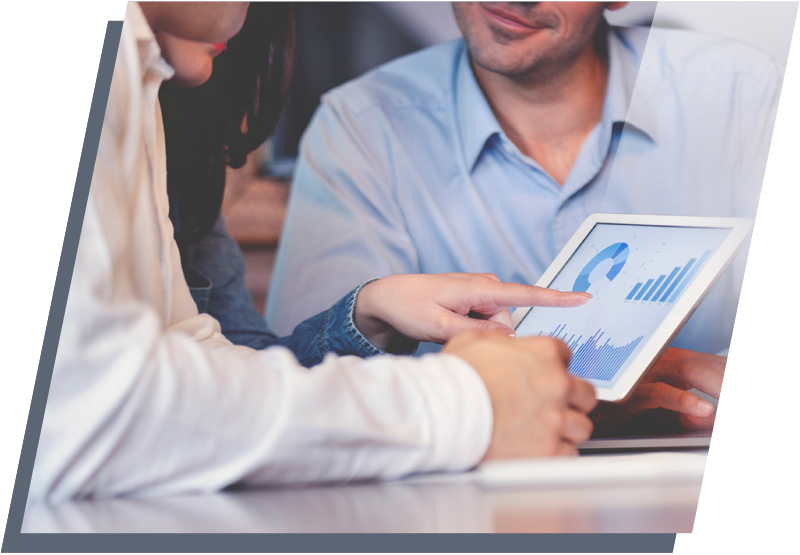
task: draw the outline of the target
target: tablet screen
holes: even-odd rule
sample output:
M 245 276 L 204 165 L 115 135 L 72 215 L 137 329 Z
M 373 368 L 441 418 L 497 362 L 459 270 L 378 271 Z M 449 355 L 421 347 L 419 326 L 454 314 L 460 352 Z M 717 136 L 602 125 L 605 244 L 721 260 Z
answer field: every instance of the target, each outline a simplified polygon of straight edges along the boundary
M 595 297 L 582 307 L 568 309 L 536 307 L 532 308 L 516 328 L 518 337 L 541 335 L 556 337 L 564 341 L 572 352 L 568 373 L 604 388 L 613 387 L 640 350 L 666 317 L 674 304 L 704 265 L 731 232 L 730 228 L 656 226 L 598 223 L 592 230 L 548 286 L 563 291 L 586 291 Z

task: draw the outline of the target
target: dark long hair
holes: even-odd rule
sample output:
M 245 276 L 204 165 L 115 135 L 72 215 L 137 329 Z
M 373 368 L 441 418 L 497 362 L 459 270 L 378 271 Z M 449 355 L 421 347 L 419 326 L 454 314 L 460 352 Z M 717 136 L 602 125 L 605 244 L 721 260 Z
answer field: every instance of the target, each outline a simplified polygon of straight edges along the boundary
M 212 75 L 208 82 L 197 88 L 173 90 L 163 87 L 159 93 L 166 139 L 168 186 L 171 219 L 175 230 L 175 238 L 181 248 L 196 242 L 205 236 L 218 218 L 224 194 L 226 165 L 236 169 L 244 165 L 247 155 L 261 145 L 275 129 L 287 96 L 293 63 L 295 36 L 294 11 L 291 2 L 254 2 L 249 6 L 246 19 L 240 32 L 228 42 L 225 51 L 215 58 Z

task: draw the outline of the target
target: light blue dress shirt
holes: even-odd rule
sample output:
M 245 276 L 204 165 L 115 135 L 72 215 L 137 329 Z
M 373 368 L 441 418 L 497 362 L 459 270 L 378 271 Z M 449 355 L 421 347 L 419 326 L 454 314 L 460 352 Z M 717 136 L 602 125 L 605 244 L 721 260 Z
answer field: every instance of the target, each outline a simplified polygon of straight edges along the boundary
M 755 217 L 782 82 L 783 68 L 767 54 L 727 39 L 684 31 L 609 27 L 607 34 L 609 77 L 602 118 L 588 136 L 564 185 L 560 186 L 534 160 L 522 154 L 501 129 L 474 76 L 463 39 L 441 44 L 389 63 L 326 94 L 304 136 L 267 306 L 268 324 L 281 335 L 290 332 L 299 322 L 321 311 L 366 279 L 400 273 L 491 272 L 508 282 L 534 284 L 586 217 L 595 212 Z M 741 254 L 672 345 L 713 353 L 723 351 L 729 344 L 747 255 Z

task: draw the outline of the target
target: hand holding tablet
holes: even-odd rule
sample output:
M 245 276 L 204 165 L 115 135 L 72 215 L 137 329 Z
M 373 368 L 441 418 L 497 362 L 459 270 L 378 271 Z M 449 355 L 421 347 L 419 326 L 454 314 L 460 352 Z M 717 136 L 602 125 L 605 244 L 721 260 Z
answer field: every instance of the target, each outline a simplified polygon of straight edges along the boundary
M 712 430 L 715 422 L 714 405 L 689 390 L 706 393 L 715 398 L 719 397 L 727 359 L 724 357 L 670 347 L 658 359 L 635 388 L 624 403 L 602 403 L 592 415 L 597 437 L 664 434 L 682 434 L 686 432 L 707 432 Z

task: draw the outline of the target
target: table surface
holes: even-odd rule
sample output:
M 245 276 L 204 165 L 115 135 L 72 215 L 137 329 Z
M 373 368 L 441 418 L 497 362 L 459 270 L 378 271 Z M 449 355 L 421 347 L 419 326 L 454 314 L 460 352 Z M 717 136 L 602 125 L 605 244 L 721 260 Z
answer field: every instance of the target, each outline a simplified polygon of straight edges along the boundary
M 685 480 L 653 480 L 625 483 L 563 487 L 517 487 L 509 489 L 485 489 L 472 480 L 406 481 L 295 488 L 230 490 L 221 493 L 144 499 L 123 499 L 71 502 L 55 506 L 32 505 L 27 508 L 22 533 L 150 532 L 155 533 L 184 532 L 224 533 L 317 532 L 510 532 L 525 533 L 592 532 L 687 533 L 692 531 L 702 480 L 694 478 Z

